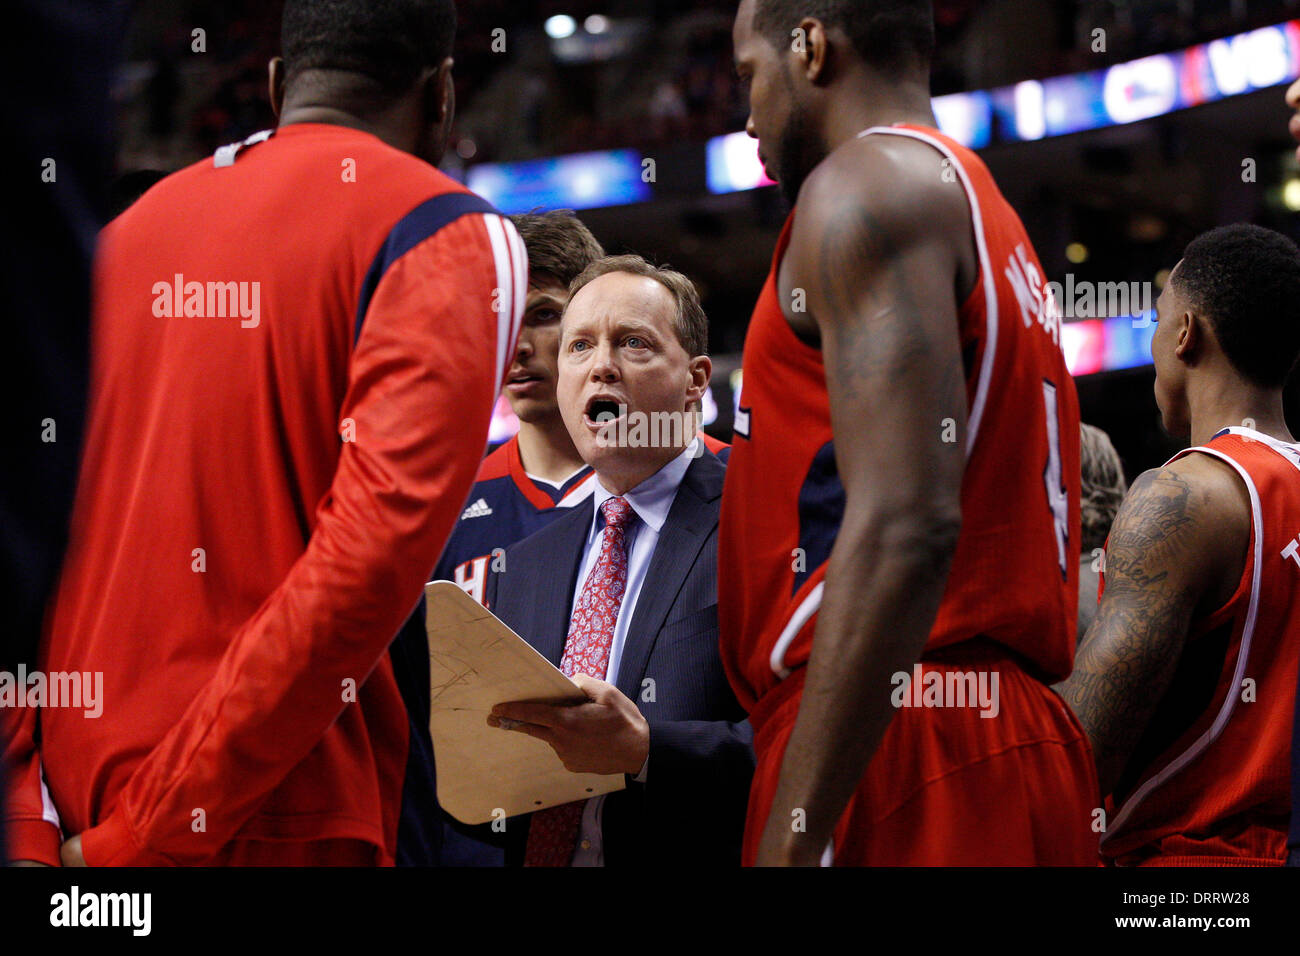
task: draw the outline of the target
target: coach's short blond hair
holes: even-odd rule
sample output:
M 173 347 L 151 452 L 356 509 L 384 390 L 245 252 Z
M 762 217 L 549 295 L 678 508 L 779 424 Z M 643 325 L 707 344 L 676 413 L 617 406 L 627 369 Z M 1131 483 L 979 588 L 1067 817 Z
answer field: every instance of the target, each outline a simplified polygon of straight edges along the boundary
M 639 255 L 606 256 L 590 264 L 570 285 L 569 293 L 571 301 L 582 288 L 601 276 L 616 272 L 620 272 L 652 278 L 661 284 L 673 295 L 677 308 L 674 329 L 679 342 L 690 357 L 707 355 L 708 339 L 708 324 L 695 284 L 683 274 L 665 267 L 655 266 Z

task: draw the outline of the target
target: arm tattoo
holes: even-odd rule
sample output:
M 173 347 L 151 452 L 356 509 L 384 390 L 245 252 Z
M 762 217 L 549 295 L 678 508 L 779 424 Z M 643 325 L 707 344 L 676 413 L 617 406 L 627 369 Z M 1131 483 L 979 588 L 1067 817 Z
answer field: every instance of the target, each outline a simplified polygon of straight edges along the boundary
M 1198 517 L 1191 486 L 1181 475 L 1167 469 L 1140 477 L 1117 517 L 1106 554 L 1106 588 L 1098 615 L 1077 655 L 1074 671 L 1061 692 L 1081 720 L 1092 743 L 1104 789 L 1115 780 L 1137 744 L 1175 672 L 1198 595 L 1184 572 Z

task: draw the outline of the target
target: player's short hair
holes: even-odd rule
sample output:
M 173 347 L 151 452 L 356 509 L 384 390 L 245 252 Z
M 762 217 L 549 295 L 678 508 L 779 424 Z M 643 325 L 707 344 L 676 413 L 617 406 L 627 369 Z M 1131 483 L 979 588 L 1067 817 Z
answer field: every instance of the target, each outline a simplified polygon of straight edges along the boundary
M 1103 430 L 1085 423 L 1081 425 L 1081 512 L 1082 518 L 1081 553 L 1088 556 L 1095 550 L 1103 547 L 1127 488 L 1121 460 L 1109 437 Z
M 514 215 L 510 217 L 526 247 L 529 261 L 530 276 L 545 275 L 567 288 L 591 264 L 605 256 L 604 250 L 593 234 L 576 216 L 571 209 Z
M 571 300 L 584 287 L 596 279 L 609 273 L 622 272 L 655 279 L 673 295 L 677 306 L 674 328 L 679 342 L 690 357 L 707 355 L 708 339 L 708 323 L 695 284 L 683 274 L 666 267 L 655 266 L 639 255 L 606 256 L 591 264 L 571 283 L 569 291 Z
M 286 69 L 286 84 L 306 70 L 333 70 L 363 75 L 378 84 L 384 94 L 392 96 L 409 90 L 424 69 L 438 66 L 452 53 L 456 27 L 456 12 L 453 0 L 286 0 L 282 20 L 282 48 Z
M 793 41 L 793 32 L 804 17 L 819 19 L 828 28 L 838 28 L 848 37 L 859 57 L 869 66 L 889 72 L 896 72 L 912 67 L 924 67 L 927 71 L 936 47 L 932 0 L 756 0 L 754 29 L 780 50 L 789 49 Z
M 1269 229 L 1243 223 L 1216 228 L 1196 238 L 1188 247 L 1171 280 L 1190 306 L 1206 315 L 1222 350 L 1233 367 L 1252 384 L 1265 388 L 1282 388 L 1300 357 L 1300 248 L 1289 238 Z

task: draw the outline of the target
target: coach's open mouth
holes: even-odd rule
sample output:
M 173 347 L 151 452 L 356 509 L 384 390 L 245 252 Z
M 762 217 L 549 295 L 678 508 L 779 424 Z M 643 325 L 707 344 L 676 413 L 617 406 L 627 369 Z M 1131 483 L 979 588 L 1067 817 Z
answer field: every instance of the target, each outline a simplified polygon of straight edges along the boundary
M 589 399 L 584 412 L 584 419 L 590 428 L 603 428 L 616 421 L 627 411 L 627 407 L 611 396 L 598 395 Z

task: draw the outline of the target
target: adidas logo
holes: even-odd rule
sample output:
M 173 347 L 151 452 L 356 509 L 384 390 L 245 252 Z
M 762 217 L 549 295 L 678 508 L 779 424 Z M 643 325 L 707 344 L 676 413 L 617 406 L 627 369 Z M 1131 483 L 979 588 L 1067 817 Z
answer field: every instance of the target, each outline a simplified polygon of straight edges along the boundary
M 491 515 L 493 512 L 491 508 L 484 499 L 481 498 L 465 509 L 461 516 L 461 520 Z

